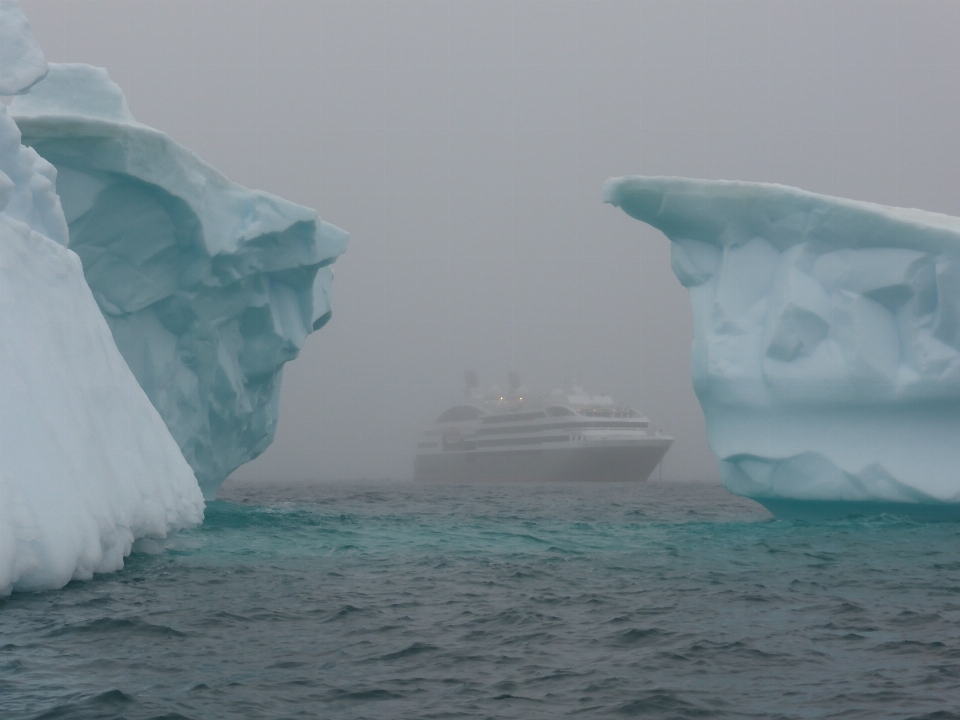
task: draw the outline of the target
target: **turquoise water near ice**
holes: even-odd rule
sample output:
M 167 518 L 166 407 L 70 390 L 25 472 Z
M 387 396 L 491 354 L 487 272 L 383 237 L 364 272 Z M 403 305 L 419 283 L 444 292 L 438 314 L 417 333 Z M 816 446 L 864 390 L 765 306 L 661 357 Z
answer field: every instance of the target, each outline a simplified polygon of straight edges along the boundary
M 644 485 L 422 485 L 395 483 L 248 488 L 226 487 L 221 500 L 209 504 L 204 525 L 164 543 L 140 543 L 123 571 L 54 591 L 0 599 L 0 718 L 546 718 L 566 717 L 733 718 L 960 718 L 960 523 L 923 524 L 891 517 L 812 523 L 773 520 L 766 511 L 715 486 L 650 482 Z

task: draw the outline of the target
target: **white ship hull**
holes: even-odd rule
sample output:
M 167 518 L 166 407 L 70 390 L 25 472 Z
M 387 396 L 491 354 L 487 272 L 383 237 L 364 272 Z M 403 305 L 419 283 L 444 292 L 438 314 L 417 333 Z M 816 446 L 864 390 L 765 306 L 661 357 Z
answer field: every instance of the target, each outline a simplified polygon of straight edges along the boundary
M 625 442 L 600 442 L 563 447 L 452 451 L 416 455 L 415 463 L 415 479 L 427 481 L 576 482 L 641 482 L 647 479 L 663 458 L 673 441 L 666 437 L 652 437 Z

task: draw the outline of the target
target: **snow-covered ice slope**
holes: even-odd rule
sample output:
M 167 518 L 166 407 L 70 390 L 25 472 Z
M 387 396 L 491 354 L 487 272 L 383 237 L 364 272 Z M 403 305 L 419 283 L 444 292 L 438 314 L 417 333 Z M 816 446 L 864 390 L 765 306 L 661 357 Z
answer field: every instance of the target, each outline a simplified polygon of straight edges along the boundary
M 67 226 L 55 190 L 56 170 L 32 150 L 21 145 L 18 128 L 0 104 L 0 596 L 13 590 L 56 589 L 69 581 L 120 568 L 136 537 L 159 537 L 203 520 L 203 500 L 196 479 L 162 420 L 128 368 L 85 281 L 79 257 L 66 248 Z M 4 80 L 20 77 L 20 85 L 12 81 L 2 87 L 4 93 L 23 90 L 36 79 L 37 45 L 28 37 L 21 42 L 22 56 L 9 51 L 11 46 L 0 47 Z M 15 4 L 4 2 L 0 4 L 0 41 L 30 30 Z
M 779 515 L 827 515 L 858 510 L 904 510 L 927 516 L 960 516 L 960 218 L 819 195 L 779 185 L 634 176 L 608 180 L 604 199 L 663 232 L 672 242 L 672 267 L 680 282 L 689 289 L 695 325 L 692 359 L 693 383 L 705 415 L 710 445 L 721 461 L 722 481 L 731 492 L 759 500 Z
M 228 474 L 263 451 L 272 441 L 276 430 L 282 364 L 297 357 L 306 337 L 330 319 L 331 264 L 345 249 L 347 234 L 318 218 L 315 211 L 235 184 L 163 133 L 135 121 L 120 90 L 99 67 L 51 64 L 49 75 L 11 103 L 10 110 L 27 143 L 58 168 L 57 187 L 69 226 L 69 247 L 80 256 L 88 282 L 125 359 L 180 446 L 207 497 L 213 497 Z
M 72 579 L 89 579 L 93 573 L 118 570 L 136 537 L 163 537 L 172 531 L 202 522 L 203 500 L 196 479 L 166 427 L 126 365 L 85 282 L 77 255 L 0 211 L 0 592 L 59 588 Z M 11 120 L 0 114 L 0 133 L 6 136 Z

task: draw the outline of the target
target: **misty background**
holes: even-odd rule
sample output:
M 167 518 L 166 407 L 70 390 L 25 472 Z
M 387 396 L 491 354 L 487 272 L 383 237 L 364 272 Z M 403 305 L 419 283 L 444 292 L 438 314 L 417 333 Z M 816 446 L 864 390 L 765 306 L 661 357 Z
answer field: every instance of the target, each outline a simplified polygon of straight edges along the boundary
M 416 436 L 463 391 L 463 369 L 476 368 L 483 384 L 507 385 L 506 373 L 515 369 L 530 388 L 557 388 L 573 377 L 640 409 L 677 439 L 663 464 L 664 480 L 715 480 L 719 477 L 690 380 L 691 317 L 686 293 L 671 272 L 667 239 L 600 200 L 603 180 L 628 173 L 775 182 L 833 195 L 960 215 L 960 1 L 724 2 L 297 1 L 21 1 L 37 39 L 50 62 L 83 62 L 104 67 L 124 91 L 136 119 L 170 134 L 234 181 L 318 209 L 322 218 L 351 232 L 349 250 L 335 265 L 332 320 L 285 369 L 277 441 L 259 458 L 233 473 L 241 480 L 410 478 Z

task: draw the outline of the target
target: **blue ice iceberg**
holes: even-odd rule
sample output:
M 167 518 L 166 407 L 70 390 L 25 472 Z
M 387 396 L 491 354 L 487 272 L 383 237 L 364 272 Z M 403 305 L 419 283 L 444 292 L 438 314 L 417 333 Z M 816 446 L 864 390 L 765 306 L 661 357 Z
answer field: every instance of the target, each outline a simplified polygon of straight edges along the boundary
M 889 511 L 924 517 L 960 517 L 960 218 L 819 195 L 780 185 L 635 176 L 608 180 L 603 199 L 662 231 L 672 242 L 672 270 L 690 293 L 694 319 L 692 370 L 694 387 L 704 412 L 709 444 L 720 460 L 722 481 L 730 492 L 758 500 L 779 516 L 828 516 Z
M 203 500 L 196 479 L 167 428 L 125 363 L 87 284 L 77 255 L 67 248 L 67 225 L 55 190 L 56 170 L 33 150 L 22 145 L 18 128 L 0 103 L 0 592 L 59 588 L 71 580 L 119 569 L 137 537 L 160 537 L 203 520 Z M 47 71 L 21 11 L 12 2 L 0 1 L 0 93 L 23 92 Z
M 69 248 L 79 254 L 87 281 L 127 363 L 170 430 L 193 469 L 206 498 L 214 497 L 220 484 L 235 468 L 259 455 L 273 440 L 277 422 L 282 365 L 297 356 L 307 336 L 330 319 L 331 264 L 344 251 L 348 234 L 320 220 L 315 211 L 233 183 L 162 132 L 136 122 L 121 91 L 104 70 L 84 65 L 50 65 L 49 75 L 9 105 L 25 142 L 57 168 L 57 191 L 69 226 Z

